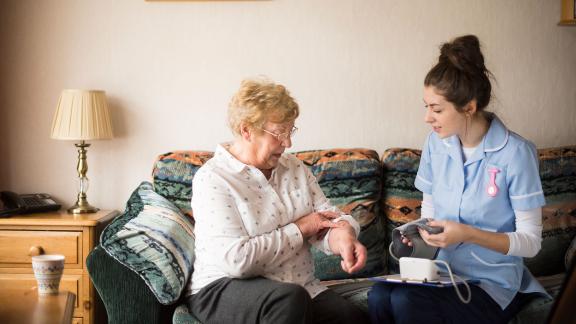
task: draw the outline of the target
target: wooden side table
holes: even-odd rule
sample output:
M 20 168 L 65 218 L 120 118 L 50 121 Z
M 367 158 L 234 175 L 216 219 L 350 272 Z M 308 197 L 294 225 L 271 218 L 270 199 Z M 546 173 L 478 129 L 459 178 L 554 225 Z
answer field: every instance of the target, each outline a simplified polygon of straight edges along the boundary
M 56 295 L 43 295 L 39 296 L 36 289 L 29 289 L 18 288 L 14 289 L 0 289 L 0 318 L 3 324 L 48 324 L 57 323 L 68 324 L 72 323 L 75 297 L 75 295 L 67 291 L 61 291 Z
M 65 267 L 59 290 L 72 292 L 76 297 L 74 305 L 73 318 L 73 324 L 89 324 L 101 322 L 105 317 L 105 312 L 90 279 L 86 266 L 85 260 L 90 251 L 98 244 L 100 232 L 118 213 L 117 211 L 100 211 L 96 213 L 76 215 L 68 214 L 65 210 L 56 212 L 31 214 L 0 218 L 0 288 L 5 289 L 18 289 L 29 290 L 36 286 L 36 282 L 31 265 L 31 256 L 42 254 L 61 254 L 65 256 Z

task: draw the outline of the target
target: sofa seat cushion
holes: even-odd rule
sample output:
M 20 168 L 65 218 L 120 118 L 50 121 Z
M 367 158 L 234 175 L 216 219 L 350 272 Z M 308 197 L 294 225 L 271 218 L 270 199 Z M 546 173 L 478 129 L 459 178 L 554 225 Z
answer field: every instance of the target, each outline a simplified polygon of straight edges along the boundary
M 349 301 L 350 302 L 364 311 L 368 313 L 368 293 L 373 286 L 374 282 L 366 278 L 359 278 L 357 279 L 350 279 L 327 281 L 321 282 L 326 286 Z
M 561 289 L 565 277 L 565 273 L 560 273 L 554 275 L 537 277 L 537 279 L 540 283 L 550 295 L 553 298 L 549 298 L 545 296 L 539 296 L 529 301 L 513 319 L 508 324 L 537 323 L 545 323 L 557 297 Z
M 367 294 L 373 284 L 373 282 L 366 279 L 347 279 L 343 280 L 339 280 L 329 281 L 322 283 L 328 286 L 338 294 L 342 296 L 350 302 L 366 312 L 368 311 Z M 201 322 L 190 313 L 187 306 L 185 304 L 181 304 L 175 310 L 172 321 L 173 324 L 201 324 Z
M 100 240 L 100 244 L 107 253 L 122 264 L 139 275 L 149 287 L 161 304 L 170 304 L 176 302 L 184 289 L 192 271 L 194 256 L 194 247 L 193 226 L 188 217 L 184 216 L 176 206 L 153 190 L 151 182 L 143 182 L 133 193 L 127 203 L 125 212 L 113 220 L 103 231 Z
M 173 315 L 172 322 L 174 324 L 203 324 L 192 314 L 191 314 L 186 304 L 180 304 L 175 310 Z
M 543 297 L 537 297 L 526 304 L 521 310 L 509 323 L 510 324 L 538 323 L 545 323 L 555 300 L 549 298 Z
M 566 264 L 567 251 L 569 251 L 569 247 L 576 235 L 576 196 L 574 200 L 570 200 L 556 203 L 548 203 L 542 210 L 542 219 L 543 225 L 541 250 L 535 257 L 524 259 L 526 265 L 535 276 L 545 276 L 563 272 L 567 269 Z
M 325 281 L 324 284 L 364 311 L 368 313 L 368 294 L 374 282 L 367 279 L 347 279 L 343 280 Z M 522 309 L 508 324 L 536 323 L 545 323 L 549 313 L 555 300 L 544 297 L 537 297 L 526 304 Z M 185 304 L 181 304 L 176 309 L 173 316 L 173 324 L 202 324 L 189 311 Z M 551 280 L 556 282 L 555 277 Z

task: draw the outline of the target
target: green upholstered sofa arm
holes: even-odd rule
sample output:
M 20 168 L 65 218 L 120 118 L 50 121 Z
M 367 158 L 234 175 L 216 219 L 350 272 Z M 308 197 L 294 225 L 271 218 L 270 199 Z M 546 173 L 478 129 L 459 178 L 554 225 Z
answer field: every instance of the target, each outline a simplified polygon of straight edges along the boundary
M 88 270 L 95 287 L 105 306 L 109 324 L 152 323 L 171 323 L 173 314 L 177 304 L 167 306 L 160 304 L 142 279 L 135 273 L 111 257 L 99 246 L 89 254 L 86 261 Z

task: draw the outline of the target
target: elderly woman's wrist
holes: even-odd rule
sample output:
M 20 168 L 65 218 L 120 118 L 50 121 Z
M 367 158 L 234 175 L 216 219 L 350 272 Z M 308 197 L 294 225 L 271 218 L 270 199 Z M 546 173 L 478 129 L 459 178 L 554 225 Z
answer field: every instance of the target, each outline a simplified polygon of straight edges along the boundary
M 332 229 L 329 234 L 329 240 L 330 246 L 334 246 L 339 248 L 342 245 L 346 245 L 352 243 L 356 238 L 355 231 L 353 227 L 349 225 Z
M 342 224 L 342 227 L 338 227 L 334 229 L 342 232 L 344 236 L 346 234 L 348 235 L 353 239 L 357 238 L 356 237 L 356 232 L 354 228 L 351 224 L 346 221 L 339 221 L 338 223 Z

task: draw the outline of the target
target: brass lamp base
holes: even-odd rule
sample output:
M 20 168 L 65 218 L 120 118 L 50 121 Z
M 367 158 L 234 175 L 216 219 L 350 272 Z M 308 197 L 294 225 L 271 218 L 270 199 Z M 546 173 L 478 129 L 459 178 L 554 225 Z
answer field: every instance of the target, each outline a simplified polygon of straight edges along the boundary
M 88 204 L 87 206 L 80 206 L 77 204 L 74 205 L 67 209 L 67 212 L 71 214 L 75 214 L 94 213 L 100 210 L 99 209 Z
M 86 192 L 88 185 L 88 179 L 86 175 L 88 168 L 86 160 L 87 160 L 86 156 L 87 152 L 85 148 L 91 146 L 83 141 L 80 143 L 75 145 L 78 149 L 78 162 L 77 169 L 79 177 L 79 191 L 75 205 L 66 210 L 69 213 L 74 214 L 95 213 L 100 209 L 90 205 L 87 200 Z
M 86 197 L 85 193 L 80 193 L 78 194 L 78 198 L 75 204 L 67 210 L 67 212 L 73 214 L 94 213 L 98 211 L 100 209 L 90 205 L 87 200 Z

